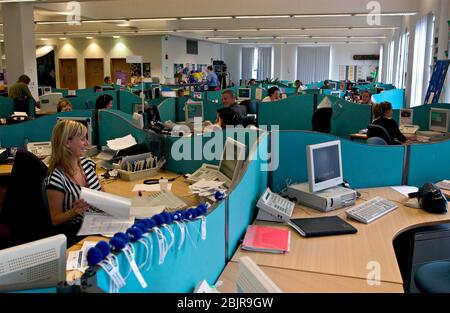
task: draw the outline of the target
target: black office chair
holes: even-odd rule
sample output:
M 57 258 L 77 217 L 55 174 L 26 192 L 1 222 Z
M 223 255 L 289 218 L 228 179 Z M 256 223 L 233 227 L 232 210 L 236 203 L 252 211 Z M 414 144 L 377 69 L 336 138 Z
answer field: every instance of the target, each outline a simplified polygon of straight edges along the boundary
M 49 211 L 42 194 L 42 184 L 47 174 L 47 167 L 40 159 L 30 152 L 24 150 L 20 150 L 16 153 L 9 183 L 7 189 L 3 206 L 0 217 L 0 222 L 8 227 L 10 235 L 7 245 L 12 246 L 52 236 L 54 232 Z
M 15 98 L 13 99 L 14 103 L 14 112 L 24 112 L 29 116 L 31 116 L 32 115 L 30 111 L 30 98 L 20 97 L 19 98 Z
M 419 267 L 416 271 L 414 276 L 414 280 L 415 284 L 419 291 L 423 293 L 450 293 L 450 261 L 441 261 L 439 262 L 433 262 L 425 264 Z
M 332 108 L 321 108 L 316 110 L 313 114 L 312 119 L 312 125 L 313 131 L 329 134 L 331 131 L 331 120 L 333 111 Z
M 254 101 L 248 100 L 244 100 L 239 104 L 245 106 L 247 115 L 248 114 L 257 114 L 257 103 Z
M 371 124 L 369 125 L 368 126 L 367 136 L 368 138 L 377 137 L 381 138 L 387 143 L 385 144 L 390 145 L 392 144 L 392 140 L 391 137 L 385 128 L 379 125 Z

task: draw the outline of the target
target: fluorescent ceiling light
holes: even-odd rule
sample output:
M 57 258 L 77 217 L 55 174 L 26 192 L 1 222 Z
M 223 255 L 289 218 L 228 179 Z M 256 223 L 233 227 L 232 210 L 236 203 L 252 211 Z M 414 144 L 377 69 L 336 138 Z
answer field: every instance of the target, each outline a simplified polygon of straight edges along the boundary
M 68 38 L 64 37 L 60 37 L 59 40 L 66 40 Z
M 62 24 L 67 24 L 67 21 L 36 21 L 35 24 L 40 25 L 45 25 Z
M 382 13 L 378 14 L 372 13 L 359 13 L 353 14 L 353 16 L 364 17 L 369 15 L 370 14 L 372 16 L 412 16 L 417 15 L 417 12 L 394 12 L 390 13 Z
M 123 23 L 127 22 L 126 20 L 122 19 L 100 19 L 98 20 L 82 20 L 81 23 Z
M 353 14 L 342 13 L 338 13 L 336 14 L 311 14 L 295 15 L 292 16 L 296 17 L 306 18 L 317 17 L 351 17 L 352 15 Z
M 213 29 L 177 29 L 173 31 L 180 32 L 212 32 L 216 30 Z
M 236 19 L 255 19 L 272 18 L 289 18 L 292 16 L 290 15 L 259 15 L 261 16 L 256 15 L 254 16 L 236 16 Z
M 232 32 L 249 31 L 258 31 L 258 29 L 254 28 L 249 28 L 247 29 L 244 28 L 240 29 L 216 29 L 217 32 Z
M 40 38 L 40 40 L 44 41 L 48 40 L 48 38 Z
M 121 37 L 117 35 L 115 35 L 114 34 L 113 38 L 117 39 Z
M 262 31 L 298 31 L 302 29 L 300 28 L 260 28 L 257 30 Z
M 86 39 L 93 39 L 93 37 L 91 36 L 87 36 Z
M 234 17 L 230 16 L 217 16 L 213 17 L 181 17 L 180 20 L 216 20 L 227 19 L 231 19 Z
M 178 19 L 176 18 L 130 18 L 129 21 L 137 22 L 150 21 L 174 21 Z

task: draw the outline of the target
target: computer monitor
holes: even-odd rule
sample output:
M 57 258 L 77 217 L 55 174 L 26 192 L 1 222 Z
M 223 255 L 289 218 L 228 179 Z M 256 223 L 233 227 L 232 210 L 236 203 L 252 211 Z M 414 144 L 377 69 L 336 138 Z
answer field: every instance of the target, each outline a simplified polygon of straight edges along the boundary
M 144 103 L 144 108 L 142 108 L 142 102 L 138 103 L 133 103 L 132 105 L 133 109 L 133 113 L 140 113 L 144 112 L 145 108 L 149 105 L 145 105 Z
M 2 250 L 0 250 L 0 291 L 9 291 L 56 287 L 58 283 L 66 280 L 66 257 L 67 239 L 63 234 L 35 241 Z
M 251 89 L 249 88 L 239 88 L 238 91 L 238 95 L 237 99 L 241 101 L 244 100 L 251 100 Z
M 245 160 L 246 149 L 246 145 L 228 137 L 227 136 L 218 170 L 229 179 L 230 179 L 231 183 L 232 186 L 236 181 L 239 175 L 239 173 Z
M 40 103 L 40 108 L 42 112 L 53 113 L 57 112 L 57 105 L 60 100 L 63 96 L 62 93 L 48 93 L 39 97 Z
M 203 121 L 203 102 L 201 101 L 189 101 L 185 103 L 185 121 L 188 122 L 194 122 L 194 118 L 201 118 Z
M 90 146 L 91 144 L 92 146 L 92 134 L 93 136 L 92 127 L 92 121 L 91 117 L 75 117 L 69 116 L 71 117 L 65 116 L 58 116 L 57 118 L 57 122 L 59 122 L 63 120 L 72 120 L 77 121 L 81 123 L 86 126 L 87 130 L 87 138 Z
M 193 94 L 193 98 L 198 99 L 202 99 L 203 95 L 202 92 L 194 92 Z
M 337 83 L 333 82 L 329 82 L 330 89 L 335 90 L 337 89 Z
M 411 109 L 401 109 L 400 114 L 400 125 L 413 125 L 413 110 Z
M 154 87 L 153 90 L 153 99 L 156 99 L 160 97 L 160 87 Z
M 333 141 L 315 145 L 310 145 L 306 147 L 307 163 L 308 178 L 310 190 L 311 192 L 315 192 L 331 188 L 343 183 L 342 163 L 341 156 L 341 146 L 340 141 Z
M 246 256 L 240 258 L 238 264 L 238 271 L 236 283 L 238 293 L 281 293 L 283 292 L 262 270 L 250 257 Z
M 144 127 L 144 121 L 143 114 L 142 114 L 135 112 L 134 112 L 132 116 L 133 118 L 133 125 L 140 129 L 143 129 Z
M 39 97 L 43 95 L 44 93 L 44 87 L 38 87 L 38 95 Z
M 162 97 L 171 98 L 176 98 L 177 96 L 176 91 L 162 91 L 161 93 Z
M 449 132 L 449 128 L 450 110 L 444 109 L 431 109 L 430 111 L 429 126 L 429 130 L 433 131 L 442 132 Z

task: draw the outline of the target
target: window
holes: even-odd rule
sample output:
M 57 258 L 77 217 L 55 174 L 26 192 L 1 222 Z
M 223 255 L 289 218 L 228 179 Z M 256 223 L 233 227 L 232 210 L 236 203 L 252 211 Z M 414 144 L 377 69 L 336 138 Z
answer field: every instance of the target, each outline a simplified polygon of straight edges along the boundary
M 404 89 L 405 87 L 406 76 L 408 60 L 409 42 L 409 32 L 405 32 L 401 37 L 400 39 L 399 52 L 397 66 L 397 73 L 396 77 L 395 86 L 400 89 Z
M 297 78 L 305 84 L 321 81 L 328 79 L 330 74 L 330 47 L 317 47 L 299 46 L 297 50 Z
M 394 57 L 395 43 L 393 39 L 389 44 L 388 46 L 387 65 L 386 79 L 386 83 L 391 84 L 393 83 L 393 79 L 394 63 Z
M 247 81 L 253 78 L 257 78 L 253 71 L 255 62 L 254 63 L 255 48 L 249 47 L 243 47 L 242 49 L 241 70 L 242 72 L 241 77 L 242 79 Z
M 241 63 L 242 79 L 247 80 L 254 78 L 258 80 L 270 79 L 273 75 L 273 56 L 272 47 L 253 47 L 249 48 L 245 47 L 246 48 L 242 48 L 242 58 Z
M 411 99 L 410 106 L 413 107 L 418 106 L 423 104 L 425 92 L 424 91 L 427 87 L 430 77 L 431 72 L 430 70 L 432 57 L 432 53 L 434 22 L 434 17 L 431 13 L 423 17 L 416 23 L 416 28 L 414 44 L 414 53 L 412 74 L 411 93 Z
M 198 55 L 198 41 L 194 40 L 186 40 L 186 48 L 187 46 L 186 52 L 187 54 L 191 54 Z

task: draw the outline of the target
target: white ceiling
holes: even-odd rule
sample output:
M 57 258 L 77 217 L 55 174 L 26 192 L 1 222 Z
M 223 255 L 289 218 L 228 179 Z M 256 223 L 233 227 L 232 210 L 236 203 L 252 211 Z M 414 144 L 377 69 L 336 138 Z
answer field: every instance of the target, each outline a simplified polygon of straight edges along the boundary
M 419 12 L 420 0 L 378 0 L 382 14 L 379 25 L 369 25 L 367 16 L 353 16 L 360 14 L 367 14 L 372 11 L 366 7 L 371 1 L 341 0 L 227 0 L 192 0 L 188 1 L 176 0 L 129 0 L 79 1 L 81 25 L 70 25 L 66 23 L 67 16 L 60 13 L 71 11 L 67 1 L 44 1 L 34 1 L 35 30 L 37 38 L 100 36 L 110 36 L 115 35 L 128 36 L 146 34 L 171 34 L 218 42 L 239 43 L 310 42 L 384 42 L 384 38 L 389 36 L 401 25 L 403 17 L 385 14 Z M 182 20 L 187 17 L 210 17 L 210 19 L 192 20 Z M 149 20 L 147 19 L 168 18 L 174 20 Z M 266 17 L 249 18 L 256 15 Z M 343 16 L 322 16 L 339 14 Z M 137 21 L 140 17 L 148 20 Z M 305 15 L 301 17 L 294 17 L 294 15 Z M 273 17 L 277 15 L 287 17 Z M 317 17 L 311 15 L 322 15 Z

